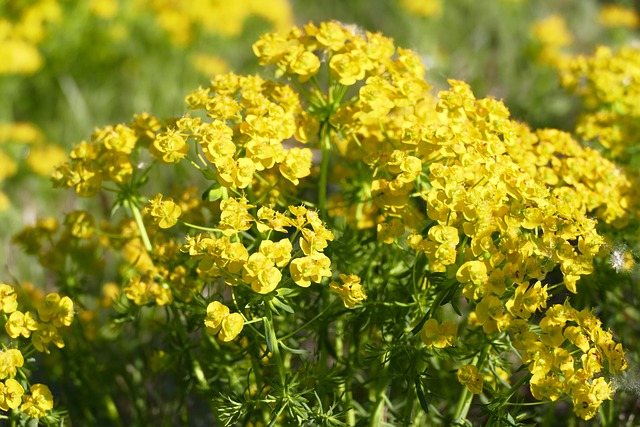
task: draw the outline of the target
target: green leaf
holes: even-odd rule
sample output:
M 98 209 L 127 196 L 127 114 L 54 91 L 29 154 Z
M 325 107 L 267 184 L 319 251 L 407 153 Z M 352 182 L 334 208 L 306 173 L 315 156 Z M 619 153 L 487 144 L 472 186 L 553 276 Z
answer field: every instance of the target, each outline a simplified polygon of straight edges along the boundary
M 273 304 L 275 306 L 291 314 L 295 313 L 295 312 L 292 307 L 275 297 L 273 297 L 271 301 Z
M 263 323 L 265 328 L 265 332 L 266 344 L 269 351 L 273 353 L 277 345 L 278 345 L 277 340 L 275 333 L 271 324 L 267 318 L 263 318 Z
M 286 346 L 282 341 L 279 343 L 281 347 L 291 353 L 301 355 L 306 355 L 311 354 L 311 351 L 302 349 L 296 349 Z
M 202 196 L 202 200 L 214 201 L 218 200 L 223 197 L 224 193 L 224 189 L 222 187 L 219 182 L 215 182 L 206 190 L 205 190 Z
M 415 386 L 417 395 L 421 406 L 425 413 L 429 414 L 429 406 L 419 377 L 416 377 L 414 383 L 415 381 Z

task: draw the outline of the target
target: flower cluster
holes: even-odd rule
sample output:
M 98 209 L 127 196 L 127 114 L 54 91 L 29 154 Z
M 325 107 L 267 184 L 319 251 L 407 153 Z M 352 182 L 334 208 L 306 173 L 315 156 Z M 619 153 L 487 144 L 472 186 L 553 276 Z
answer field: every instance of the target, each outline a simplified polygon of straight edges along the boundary
M 242 331 L 244 323 L 242 315 L 238 313 L 231 313 L 228 307 L 216 301 L 214 301 L 207 306 L 206 315 L 204 322 L 207 332 L 212 335 L 217 335 L 220 340 L 224 342 L 228 342 L 232 340 Z
M 549 187 L 554 195 L 565 200 L 582 212 L 593 214 L 600 220 L 619 228 L 625 227 L 636 214 L 638 202 L 638 194 L 634 176 L 624 169 L 603 157 L 598 150 L 582 146 L 567 133 L 552 129 L 539 130 L 533 133 L 523 125 L 517 130 L 520 135 L 519 143 L 508 147 L 508 153 L 517 162 L 519 166 L 537 180 Z
M 637 119 L 640 115 L 640 73 L 638 48 L 633 46 L 625 46 L 615 51 L 608 47 L 602 46 L 597 48 L 593 56 L 578 55 L 559 69 L 563 86 L 583 99 L 587 111 L 579 119 L 575 132 L 584 140 L 596 141 L 606 149 L 608 157 L 624 163 L 628 161 L 632 151 L 627 151 L 640 134 Z
M 275 165 L 282 177 L 297 185 L 300 179 L 311 174 L 312 152 L 307 148 L 294 147 L 286 149 L 282 142 L 293 138 L 303 143 L 308 142 L 317 125 L 303 113 L 298 94 L 289 86 L 270 82 L 257 76 L 240 76 L 233 73 L 214 77 L 211 87 L 198 89 L 187 96 L 186 101 L 190 109 L 206 115 L 209 119 L 183 117 L 177 124 L 179 129 L 195 141 L 204 158 L 200 158 L 205 168 L 214 167 L 216 180 L 225 187 L 245 188 L 254 182 L 256 172 L 275 170 Z M 157 149 L 166 156 L 170 149 Z
M 4 346 L 0 354 L 0 410 L 5 411 L 17 410 L 28 418 L 40 418 L 46 415 L 53 407 L 53 397 L 48 387 L 43 384 L 35 384 L 28 386 L 25 375 L 17 375 L 25 364 L 24 354 L 29 351 L 30 346 L 41 352 L 49 353 L 48 345 L 53 344 L 60 348 L 65 346 L 58 330 L 70 326 L 74 317 L 74 305 L 69 297 L 61 297 L 56 293 L 50 293 L 41 300 L 36 302 L 38 317 L 28 311 L 21 311 L 18 303 L 16 290 L 8 284 L 0 283 L 0 309 L 4 316 L 4 328 L 7 334 L 13 341 L 14 345 L 10 349 Z M 31 338 L 30 344 L 24 344 L 20 338 Z M 29 392 L 25 393 L 25 386 L 29 388 Z
M 426 236 L 414 233 L 406 240 L 410 247 L 425 254 L 433 271 L 453 275 L 463 287 L 463 296 L 476 303 L 472 321 L 486 332 L 507 331 L 514 333 L 516 342 L 521 339 L 517 331 L 522 327 L 530 336 L 539 337 L 530 321 L 533 314 L 544 310 L 551 295 L 548 284 L 554 270 L 563 274 L 559 280 L 568 290 L 576 294 L 578 278 L 593 271 L 592 263 L 604 241 L 595 229 L 595 221 L 585 215 L 594 210 L 610 221 L 626 219 L 625 200 L 611 200 L 611 191 L 619 187 L 623 193 L 631 193 L 630 184 L 621 177 L 612 179 L 609 165 L 595 152 L 582 149 L 565 134 L 553 130 L 539 131 L 537 136 L 508 118 L 508 112 L 502 104 L 490 99 L 476 100 L 466 84 L 451 81 L 451 90 L 440 93 L 436 111 L 440 113 L 430 133 L 423 132 L 422 151 L 435 159 L 429 163 L 430 185 L 424 192 L 428 217 L 436 223 L 430 227 Z M 429 319 L 421 333 L 422 338 L 443 336 L 443 332 L 435 329 L 434 319 Z M 600 360 L 621 364 L 618 354 L 608 350 L 597 353 Z M 523 363 L 528 364 L 536 379 L 536 372 L 525 349 L 532 348 L 526 344 L 521 347 Z M 584 199 L 570 197 L 574 192 L 570 186 L 579 188 Z M 594 156 L 596 160 L 586 164 L 579 157 Z M 580 393 L 574 389 L 565 389 L 572 397 Z M 591 417 L 591 413 L 576 411 L 581 417 Z M 595 399 L 592 407 L 598 407 L 602 400 Z M 597 382 L 609 385 L 601 377 Z M 424 342 L 431 345 L 433 337 Z M 436 153 L 428 153 L 428 146 Z
M 130 157 L 138 141 L 138 137 L 133 129 L 123 124 L 108 126 L 95 132 L 92 136 L 90 142 L 84 140 L 70 152 L 70 161 L 64 163 L 57 167 L 52 177 L 56 186 L 67 188 L 73 187 L 80 197 L 92 197 L 100 191 L 104 182 L 113 182 L 117 184 L 123 184 L 129 180 L 134 170 L 134 166 Z
M 119 322 L 148 315 L 166 324 L 176 347 L 185 352 L 190 377 L 204 393 L 221 384 L 241 391 L 243 397 L 227 396 L 228 425 L 256 411 L 267 413 L 276 408 L 292 422 L 311 419 L 311 403 L 326 391 L 328 378 L 349 376 L 338 392 L 319 404 L 353 413 L 357 398 L 376 408 L 370 424 L 382 424 L 381 414 L 396 390 L 410 388 L 424 404 L 424 390 L 433 386 L 426 369 L 457 374 L 461 396 L 457 411 L 468 410 L 474 395 L 485 393 L 491 405 L 509 406 L 510 352 L 514 352 L 529 372 L 524 378 L 536 400 L 572 399 L 576 415 L 589 420 L 614 390 L 610 379 L 628 367 L 622 346 L 590 311 L 574 309 L 569 299 L 581 292 L 580 279 L 594 272 L 594 262 L 607 244 L 595 225 L 622 227 L 632 221 L 638 198 L 630 175 L 592 149 L 582 147 L 570 134 L 552 129 L 533 130 L 512 119 L 505 104 L 492 98 L 477 99 L 468 84 L 450 79 L 448 88 L 433 96 L 419 55 L 395 46 L 392 39 L 331 21 L 262 36 L 252 47 L 262 65 L 273 65 L 278 81 L 229 73 L 213 77 L 210 85 L 191 92 L 185 100 L 190 113 L 164 122 L 147 113 L 136 116 L 131 123 L 101 128 L 71 151 L 70 160 L 54 171 L 54 183 L 85 197 L 114 194 L 112 213 L 122 216 L 117 226 L 95 220 L 87 211 L 68 212 L 60 238 L 55 220 L 42 220 L 20 233 L 15 239 L 55 272 L 69 264 L 72 275 L 82 270 L 66 256 L 79 260 L 87 249 L 113 251 L 123 295 L 104 302 L 116 310 Z M 37 336 L 42 324 L 55 328 L 69 325 L 72 318 L 70 301 L 51 293 L 38 310 L 39 317 L 20 313 L 10 297 L 6 300 L 7 331 L 11 337 Z M 190 167 L 207 182 L 207 188 L 158 189 L 154 168 Z M 375 394 L 358 392 L 367 381 L 352 361 L 380 358 Z M 305 383 L 316 395 L 299 389 L 288 368 L 301 365 Z M 222 362 L 229 371 L 228 379 L 218 370 Z M 32 345 L 45 348 L 42 337 Z
M 267 294 L 276 289 L 282 280 L 282 269 L 288 266 L 289 273 L 293 282 L 301 287 L 309 287 L 312 282 L 319 283 L 325 277 L 331 277 L 331 260 L 322 252 L 327 246 L 327 242 L 333 240 L 333 233 L 325 227 L 315 211 L 309 210 L 302 206 L 290 206 L 287 213 L 282 213 L 267 207 L 260 207 L 255 217 L 249 213 L 248 208 L 253 207 L 244 199 L 229 199 L 221 202 L 221 217 L 219 228 L 225 235 L 218 237 L 212 234 L 199 234 L 193 237 L 187 236 L 187 243 L 182 247 L 182 251 L 199 261 L 198 269 L 210 276 L 224 277 L 227 284 L 234 286 L 241 284 L 245 284 L 258 294 Z M 251 253 L 247 247 L 238 241 L 233 242 L 226 236 L 248 231 L 254 225 L 261 231 L 287 233 L 287 229 L 294 228 L 296 235 L 300 234 L 296 246 L 301 256 L 292 256 L 294 249 L 292 242 L 287 238 L 275 241 L 267 239 L 261 241 L 255 252 Z M 355 282 L 351 287 L 347 286 L 345 298 L 352 298 L 351 305 L 366 298 L 362 286 Z
M 20 337 L 31 338 L 31 343 L 37 351 L 49 353 L 48 345 L 52 344 L 59 348 L 64 347 L 64 342 L 60 334 L 59 329 L 70 326 L 73 320 L 74 314 L 73 303 L 69 297 L 61 297 L 56 293 L 48 294 L 37 306 L 39 322 L 31 312 L 23 312 L 19 310 L 15 301 L 16 295 L 14 290 L 4 283 L 0 288 L 3 296 L 3 312 L 10 314 L 4 326 L 8 335 L 14 339 Z
M 533 396 L 537 399 L 547 398 L 553 401 L 558 399 L 564 393 L 571 397 L 575 413 L 583 419 L 589 419 L 594 417 L 600 404 L 605 400 L 610 399 L 613 391 L 612 386 L 600 375 L 603 370 L 615 376 L 628 367 L 621 344 L 613 341 L 612 333 L 602 329 L 600 320 L 587 310 L 577 311 L 566 302 L 564 305 L 556 304 L 549 308 L 540 322 L 540 333 L 535 333 L 526 329 L 515 334 L 514 345 L 523 352 L 523 360 L 533 375 L 530 381 L 530 388 Z

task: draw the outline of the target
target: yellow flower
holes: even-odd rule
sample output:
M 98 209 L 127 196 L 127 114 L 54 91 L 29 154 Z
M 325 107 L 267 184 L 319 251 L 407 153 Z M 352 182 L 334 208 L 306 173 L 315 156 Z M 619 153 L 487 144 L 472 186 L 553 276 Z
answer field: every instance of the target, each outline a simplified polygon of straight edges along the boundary
M 420 332 L 420 337 L 426 346 L 430 348 L 433 347 L 440 349 L 455 345 L 454 344 L 457 334 L 458 325 L 452 322 L 446 321 L 441 324 L 434 318 L 430 318 L 424 324 Z
M 497 328 L 497 322 L 505 315 L 503 305 L 499 298 L 494 295 L 486 295 L 476 306 L 475 311 L 479 325 L 482 325 L 486 333 L 491 332 Z
M 587 336 L 583 334 L 580 327 L 576 326 L 570 326 L 565 329 L 563 335 L 567 339 L 577 347 L 585 353 L 589 351 L 590 345 Z
M 343 48 L 349 35 L 348 31 L 335 21 L 328 22 L 321 22 L 318 27 L 315 36 L 316 40 L 323 46 L 333 51 L 338 51 Z M 314 32 L 315 28 L 314 29 L 311 23 L 304 28 L 309 33 Z
M 393 244 L 396 238 L 402 236 L 405 232 L 405 227 L 402 221 L 397 218 L 393 218 L 388 222 L 384 222 L 377 224 L 377 239 L 381 241 L 386 244 Z
M 212 335 L 216 335 L 220 331 L 223 319 L 229 315 L 229 308 L 217 301 L 214 301 L 207 306 L 206 313 L 206 317 L 204 323 L 207 329 L 207 332 Z
M 272 261 L 275 262 L 276 266 L 280 268 L 285 267 L 290 261 L 293 248 L 290 240 L 285 238 L 277 242 L 274 242 L 270 240 L 263 240 L 260 244 L 259 251 L 266 256 Z
M 456 274 L 456 279 L 461 283 L 466 283 L 471 282 L 477 285 L 481 285 L 487 282 L 488 278 L 487 272 L 487 268 L 484 262 L 480 261 L 468 261 L 460 266 Z
M 17 408 L 22 402 L 22 398 L 24 394 L 24 389 L 19 382 L 14 379 L 10 378 L 1 383 L 0 384 L 0 407 L 3 411 L 7 411 Z
M 347 275 L 343 273 L 338 276 L 343 283 L 341 286 L 338 282 L 334 281 L 330 283 L 330 289 L 338 294 L 342 300 L 345 307 L 348 308 L 353 308 L 357 303 L 361 302 L 367 298 L 364 288 L 361 284 L 361 278 L 356 275 L 351 274 Z
M 320 59 L 312 52 L 301 48 L 295 53 L 286 55 L 289 57 L 289 67 L 292 73 L 298 75 L 300 81 L 303 82 L 307 81 L 317 73 L 320 67 Z
M 41 68 L 43 61 L 41 55 L 36 46 L 26 41 L 18 39 L 5 39 L 0 41 L 0 55 L 4 60 L 0 62 L 0 74 L 32 74 Z
M 290 181 L 295 185 L 299 185 L 299 179 L 310 175 L 312 163 L 312 153 L 310 149 L 306 148 L 300 148 L 294 147 L 286 152 L 285 158 L 279 165 L 279 170 L 283 177 L 284 177 Z
M 542 400 L 543 398 L 547 398 L 553 401 L 557 400 L 564 391 L 564 384 L 554 375 L 535 374 L 530 380 L 530 389 L 532 394 L 535 399 Z
M 108 126 L 102 129 L 97 130 L 92 136 L 92 142 L 103 145 L 106 150 L 118 152 L 125 154 L 131 154 L 137 143 L 137 137 L 134 130 L 123 124 L 119 124 L 115 126 Z
M 53 397 L 48 387 L 43 384 L 35 384 L 30 387 L 30 394 L 23 397 L 23 402 L 20 407 L 20 411 L 25 413 L 33 418 L 40 418 L 47 414 L 45 413 L 53 408 Z
M 49 354 L 48 344 L 52 343 L 59 348 L 63 348 L 65 344 L 58 332 L 58 328 L 57 328 L 51 324 L 45 323 L 38 323 L 36 329 L 31 336 L 31 342 L 36 350 L 42 352 Z
M 151 215 L 154 221 L 159 227 L 164 229 L 172 227 L 177 223 L 179 218 L 182 213 L 182 210 L 179 205 L 174 202 L 172 198 L 168 198 L 163 201 L 162 198 L 162 194 L 157 194 L 155 198 L 149 201 L 149 205 L 146 207 L 146 211 Z
M 38 329 L 37 322 L 32 316 L 30 312 L 24 313 L 20 311 L 13 311 L 5 324 L 5 329 L 8 335 L 13 338 L 20 336 L 27 338 L 31 335 L 32 332 Z
M 261 294 L 265 294 L 270 292 L 276 288 L 282 277 L 282 275 L 278 268 L 275 267 L 270 259 L 261 252 L 257 252 L 250 255 L 245 265 L 244 263 L 242 277 L 243 281 L 251 286 L 254 291 Z
M 207 306 L 207 314 L 204 322 L 207 332 L 212 335 L 218 334 L 218 338 L 223 342 L 227 342 L 231 341 L 241 333 L 244 325 L 244 320 L 241 314 L 237 313 L 230 313 L 229 308 L 217 301 L 214 301 Z
M 294 259 L 290 264 L 290 270 L 291 276 L 297 285 L 303 287 L 309 287 L 312 282 L 319 283 L 323 277 L 331 277 L 331 271 L 330 269 L 331 261 L 327 256 L 320 252 L 313 252 L 311 255 Z
M 8 349 L 0 353 L 0 378 L 12 377 L 16 376 L 17 368 L 24 366 L 24 357 L 19 349 Z
M 57 302 L 53 312 L 47 317 L 40 316 L 42 321 L 50 321 L 55 326 L 59 328 L 61 327 L 70 326 L 73 320 L 74 316 L 74 305 L 72 300 L 67 296 L 61 298 L 56 294 L 49 294 L 52 295 L 56 295 Z M 48 294 L 44 301 L 46 301 L 49 296 Z
M 14 288 L 4 283 L 0 284 L 0 309 L 5 313 L 9 314 L 17 310 L 18 306 L 17 299 L 17 295 Z
M 220 205 L 221 213 L 219 227 L 228 236 L 236 234 L 242 231 L 249 230 L 255 220 L 248 210 L 254 206 L 248 203 L 247 199 L 243 198 L 232 198 L 222 201 Z
M 189 146 L 187 143 L 187 136 L 181 130 L 175 129 L 169 129 L 164 132 L 157 134 L 155 139 L 153 142 L 153 146 L 158 153 L 160 153 L 160 159 L 165 163 L 176 163 L 185 158 L 189 150 Z
M 457 372 L 457 377 L 458 381 L 474 394 L 480 394 L 483 389 L 483 377 L 479 374 L 476 366 L 472 365 L 466 365 L 459 368 Z
M 231 313 L 222 320 L 221 327 L 218 337 L 221 341 L 226 342 L 232 341 L 234 339 L 240 334 L 243 328 L 244 324 L 244 320 L 241 314 L 237 313 Z
M 84 239 L 90 238 L 93 234 L 95 229 L 94 217 L 88 211 L 74 211 L 66 215 L 65 220 L 65 224 L 70 230 L 72 235 L 77 238 Z
M 112 18 L 116 16 L 118 12 L 118 0 L 91 0 L 89 7 L 90 11 L 97 16 L 104 19 L 108 19 Z
M 332 56 L 329 62 L 329 66 L 333 76 L 335 77 L 340 84 L 347 86 L 354 85 L 357 81 L 364 80 L 368 66 L 368 59 L 362 51 L 358 50 L 350 51 L 352 52 L 336 54 Z
M 17 163 L 10 157 L 2 151 L 0 151 L 0 182 L 12 176 L 17 172 L 18 168 Z
M 537 22 L 535 22 L 531 29 L 533 36 L 540 41 L 543 45 L 561 48 L 570 45 L 573 41 L 573 37 L 567 28 L 565 19 L 559 15 L 551 15 Z

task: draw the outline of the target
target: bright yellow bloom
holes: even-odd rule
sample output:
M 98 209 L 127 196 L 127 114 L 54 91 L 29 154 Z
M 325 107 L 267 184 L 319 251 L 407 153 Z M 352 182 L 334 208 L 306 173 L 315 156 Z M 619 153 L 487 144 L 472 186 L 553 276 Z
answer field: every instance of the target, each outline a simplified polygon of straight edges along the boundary
M 0 286 L 0 309 L 5 313 L 9 314 L 17 310 L 18 306 L 17 299 L 17 295 L 14 288 L 9 285 L 2 283 Z
M 472 365 L 466 365 L 459 368 L 457 372 L 457 378 L 460 383 L 467 387 L 468 390 L 475 394 L 480 394 L 483 389 L 483 377 L 479 374 L 476 366 Z
M 311 173 L 312 159 L 312 153 L 310 149 L 306 148 L 300 148 L 294 147 L 286 152 L 284 160 L 279 165 L 279 170 L 283 177 L 284 177 L 290 181 L 295 185 L 299 185 L 299 179 L 309 176 Z
M 546 398 L 552 401 L 556 401 L 563 392 L 564 386 L 555 375 L 536 374 L 531 377 L 530 384 L 530 389 L 533 397 L 539 400 Z
M 59 328 L 65 326 L 70 326 L 73 320 L 74 314 L 74 306 L 72 300 L 67 296 L 61 298 L 58 294 L 53 293 L 47 295 L 44 301 L 38 305 L 38 313 L 42 321 L 46 322 L 50 321 L 55 327 Z
M 217 301 L 214 301 L 207 306 L 207 314 L 204 322 L 207 332 L 212 335 L 218 334 L 218 338 L 224 342 L 229 342 L 236 338 L 242 331 L 244 324 L 244 319 L 240 313 L 230 313 L 229 308 Z
M 240 334 L 243 328 L 244 324 L 244 320 L 241 314 L 237 313 L 231 313 L 222 320 L 221 327 L 218 337 L 221 341 L 226 342 L 232 341 L 234 339 Z
M 4 411 L 8 411 L 17 408 L 22 402 L 22 398 L 24 394 L 24 389 L 19 382 L 12 378 L 10 378 L 1 383 L 0 384 L 0 408 Z
M 7 350 L 0 352 L 0 379 L 8 377 L 12 377 L 16 376 L 17 368 L 24 366 L 24 358 L 20 350 L 16 349 L 7 349 Z
M 269 258 L 259 251 L 250 255 L 245 265 L 244 263 L 242 277 L 243 281 L 251 286 L 254 291 L 261 294 L 265 294 L 274 290 L 280 282 L 282 275 L 280 271 Z
M 176 163 L 185 158 L 189 150 L 189 146 L 187 142 L 187 136 L 181 130 L 175 129 L 168 129 L 167 131 L 157 134 L 152 146 L 160 153 L 160 159 L 165 163 Z
M 290 264 L 290 270 L 291 276 L 297 285 L 303 287 L 309 287 L 312 282 L 319 283 L 323 277 L 331 277 L 331 271 L 330 269 L 331 261 L 327 256 L 320 252 L 314 252 L 311 255 L 294 259 Z
M 456 279 L 461 283 L 465 283 L 472 282 L 473 284 L 480 285 L 485 283 L 488 279 L 487 272 L 487 268 L 484 262 L 480 261 L 469 261 L 461 265 L 456 274 Z
M 232 198 L 222 201 L 220 205 L 221 213 L 219 225 L 219 228 L 223 230 L 226 235 L 233 235 L 250 229 L 252 224 L 255 220 L 252 215 L 248 212 L 248 209 L 254 207 L 244 198 Z
M 47 346 L 51 343 L 59 348 L 63 348 L 65 344 L 56 327 L 48 323 L 38 323 L 37 328 L 31 335 L 31 342 L 36 350 L 42 352 L 49 354 L 50 352 Z
M 182 213 L 182 210 L 180 206 L 174 202 L 172 198 L 168 198 L 164 201 L 162 200 L 163 194 L 157 194 L 155 198 L 149 201 L 149 205 L 145 209 L 150 214 L 154 221 L 159 227 L 164 229 L 172 227 L 177 223 L 179 218 Z
M 259 251 L 266 256 L 272 261 L 275 262 L 276 266 L 280 268 L 285 267 L 290 261 L 293 248 L 290 240 L 285 238 L 277 242 L 274 242 L 270 240 L 263 240 L 260 244 Z
M 90 11 L 97 16 L 104 19 L 108 19 L 113 18 L 117 15 L 119 6 L 117 0 L 91 0 L 89 7 Z
M 13 338 L 20 336 L 27 338 L 31 335 L 32 332 L 38 329 L 37 322 L 32 316 L 30 312 L 24 313 L 20 311 L 13 311 L 5 324 L 5 329 L 8 335 Z
M 30 394 L 23 396 L 23 402 L 20 407 L 20 411 L 25 413 L 33 418 L 40 418 L 47 414 L 45 413 L 53 408 L 53 397 L 48 387 L 43 384 L 35 384 L 30 387 Z
M 353 308 L 358 303 L 368 299 L 364 288 L 361 284 L 361 278 L 353 274 L 345 275 L 347 274 L 340 274 L 339 277 L 343 283 L 341 286 L 338 282 L 334 281 L 330 283 L 330 289 L 338 294 L 342 300 L 345 307 L 348 308 Z
M 212 335 L 216 335 L 220 331 L 223 319 L 229 315 L 229 308 L 217 301 L 214 301 L 207 306 L 206 313 L 206 317 L 204 323 L 207 329 L 207 332 Z
M 440 349 L 455 345 L 454 344 L 457 334 L 458 325 L 452 322 L 446 321 L 441 324 L 434 318 L 430 318 L 424 324 L 420 332 L 420 337 L 426 346 L 429 348 L 434 347 Z

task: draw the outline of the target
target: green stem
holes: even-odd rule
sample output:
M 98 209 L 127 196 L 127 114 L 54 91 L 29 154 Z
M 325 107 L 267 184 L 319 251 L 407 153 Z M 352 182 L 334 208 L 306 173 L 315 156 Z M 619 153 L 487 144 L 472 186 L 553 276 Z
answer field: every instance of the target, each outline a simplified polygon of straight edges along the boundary
M 194 224 L 181 220 L 179 220 L 182 224 L 188 227 L 193 229 L 211 232 L 223 232 L 223 230 L 216 228 L 207 227 Z
M 466 386 L 465 386 L 459 399 L 458 400 L 455 412 L 453 418 L 455 420 L 454 423 L 459 423 L 461 419 L 466 418 L 467 415 L 470 408 L 471 403 L 473 399 L 473 395 Z
M 191 369 L 200 387 L 204 390 L 209 390 L 209 383 L 208 383 L 202 368 L 197 358 L 193 354 L 189 346 L 188 338 L 184 328 L 184 324 L 180 313 L 175 305 L 170 304 L 171 311 L 178 324 L 176 329 L 180 338 L 181 345 L 183 346 L 186 351 L 188 359 L 191 365 Z
M 349 342 L 349 347 L 347 357 L 344 357 L 344 342 L 343 338 L 344 334 L 344 320 L 340 318 L 336 321 L 335 340 L 335 351 L 338 358 L 338 362 L 345 364 L 345 380 L 339 383 L 338 388 L 338 395 L 340 396 L 346 411 L 346 425 L 351 426 L 355 426 L 355 412 L 353 408 L 352 398 L 351 381 L 352 376 L 351 372 L 350 361 L 353 354 L 353 348 L 351 340 Z
M 318 206 L 322 218 L 326 215 L 327 205 L 327 190 L 329 169 L 330 151 L 331 147 L 329 127 L 331 125 L 327 122 L 322 125 L 321 134 L 321 141 L 320 141 L 322 157 L 320 167 L 320 174 L 318 186 Z
M 273 319 L 273 314 L 270 306 L 266 311 L 266 315 L 263 319 L 265 326 L 265 335 L 268 334 L 270 335 L 270 340 L 273 344 L 271 351 L 272 351 L 272 357 L 275 362 L 277 366 L 279 376 L 281 384 L 284 388 L 286 380 L 284 365 L 279 349 L 279 342 L 277 338 L 275 333 Z
M 328 305 L 319 313 L 310 320 L 292 332 L 288 334 L 280 339 L 285 340 L 295 335 L 299 332 L 306 328 L 306 327 L 314 322 L 319 318 L 335 304 L 338 300 L 334 300 L 333 302 Z
M 144 225 L 143 221 L 142 216 L 139 209 L 134 202 L 128 199 L 124 202 L 126 207 L 130 210 L 134 219 L 139 230 L 140 236 L 144 246 L 148 253 L 152 253 L 152 245 L 149 238 Z
M 381 361 L 379 365 L 381 369 L 375 375 L 377 378 L 375 388 L 375 398 L 376 400 L 375 409 L 369 422 L 369 427 L 376 427 L 385 424 L 385 413 L 386 407 L 385 405 L 387 388 L 389 383 L 389 379 L 387 375 L 388 365 L 387 354 L 385 353 L 380 356 Z
M 108 414 L 108 418 L 114 423 L 113 425 L 119 426 L 123 425 L 117 408 L 115 403 L 113 399 L 110 394 L 106 393 L 103 396 L 103 402 Z

